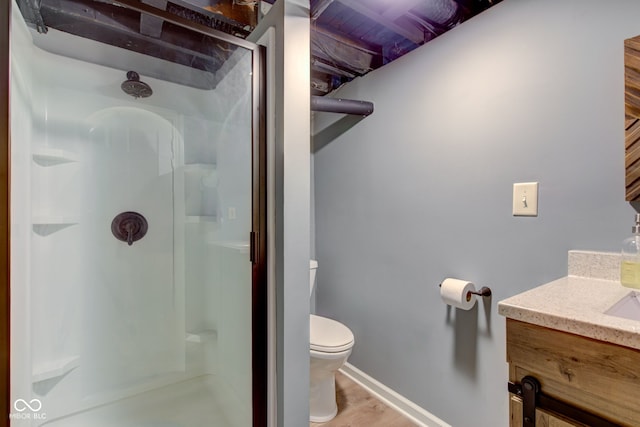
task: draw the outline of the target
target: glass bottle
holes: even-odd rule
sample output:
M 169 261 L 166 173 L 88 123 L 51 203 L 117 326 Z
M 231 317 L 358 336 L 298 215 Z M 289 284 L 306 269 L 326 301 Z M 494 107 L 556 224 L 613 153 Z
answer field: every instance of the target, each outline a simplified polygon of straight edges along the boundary
M 635 224 L 632 228 L 633 235 L 623 241 L 622 248 L 622 257 L 620 275 L 621 284 L 628 287 L 640 289 L 640 213 L 635 215 Z

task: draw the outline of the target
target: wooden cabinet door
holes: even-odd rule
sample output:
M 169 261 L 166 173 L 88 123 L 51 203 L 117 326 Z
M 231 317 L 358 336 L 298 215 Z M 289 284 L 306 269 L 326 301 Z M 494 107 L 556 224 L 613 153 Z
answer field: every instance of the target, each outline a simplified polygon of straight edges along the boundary
M 536 409 L 536 427 L 588 427 L 586 425 L 569 420 L 540 409 Z M 511 395 L 510 398 L 510 427 L 523 427 L 522 412 L 522 400 L 518 397 Z
M 526 376 L 534 376 L 541 384 L 543 393 L 552 398 L 558 399 L 569 405 L 625 427 L 640 427 L 640 411 L 638 407 L 640 392 L 640 350 L 591 339 L 572 334 L 513 320 L 507 318 L 507 360 L 509 364 L 509 382 L 518 383 Z

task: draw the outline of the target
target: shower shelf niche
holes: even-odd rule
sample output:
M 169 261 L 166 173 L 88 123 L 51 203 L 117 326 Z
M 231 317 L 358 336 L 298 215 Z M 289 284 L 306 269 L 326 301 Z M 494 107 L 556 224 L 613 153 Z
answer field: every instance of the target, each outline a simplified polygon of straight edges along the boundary
M 42 215 L 32 217 L 32 228 L 35 233 L 41 236 L 46 236 L 79 223 L 79 218 L 74 216 L 64 216 Z
M 215 165 L 210 163 L 189 163 L 183 165 L 182 168 L 184 175 L 184 196 L 186 223 L 215 223 L 218 219 L 216 215 L 218 176 Z
M 218 184 L 215 164 L 203 163 L 191 163 L 183 165 L 183 169 L 185 176 L 185 185 L 190 186 L 197 185 L 201 191 L 207 188 L 216 188 Z
M 187 163 L 183 166 L 185 171 L 190 172 L 203 172 L 203 173 L 215 171 L 216 165 L 212 163 Z
M 69 151 L 58 149 L 43 148 L 33 152 L 32 157 L 34 162 L 42 166 L 48 167 L 51 166 L 79 161 L 77 155 Z
M 208 330 L 204 330 L 196 332 L 187 332 L 185 340 L 186 342 L 200 344 L 206 341 L 213 340 L 217 338 L 217 330 L 206 329 Z
M 209 244 L 220 247 L 236 251 L 242 253 L 249 253 L 250 246 L 249 241 L 213 241 Z
M 80 366 L 80 356 L 73 356 L 67 358 L 61 359 L 36 366 L 32 372 L 32 382 L 35 383 L 63 376 Z
M 75 216 L 53 215 L 37 215 L 32 218 L 32 225 L 74 225 L 79 222 L 79 218 Z
M 185 223 L 216 223 L 217 221 L 217 217 L 212 215 L 191 215 L 185 217 Z

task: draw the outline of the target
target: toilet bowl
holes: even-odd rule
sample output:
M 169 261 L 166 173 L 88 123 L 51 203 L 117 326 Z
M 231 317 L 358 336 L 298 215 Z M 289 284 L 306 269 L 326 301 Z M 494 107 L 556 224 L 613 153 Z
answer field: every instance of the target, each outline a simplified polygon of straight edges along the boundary
M 311 314 L 310 319 L 310 422 L 326 422 L 334 418 L 337 413 L 337 408 L 335 388 L 335 372 L 342 367 L 351 353 L 354 343 L 354 336 L 350 329 L 338 321 Z M 315 272 L 318 263 L 312 260 L 310 264 L 310 287 L 312 292 L 315 282 Z

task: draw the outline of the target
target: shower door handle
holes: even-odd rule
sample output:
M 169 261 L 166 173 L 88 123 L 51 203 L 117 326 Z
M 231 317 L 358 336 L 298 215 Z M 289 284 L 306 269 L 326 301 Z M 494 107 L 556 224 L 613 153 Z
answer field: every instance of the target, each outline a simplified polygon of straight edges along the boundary
M 251 230 L 250 235 L 249 242 L 249 246 L 250 262 L 255 264 L 256 263 L 258 258 L 257 255 L 257 232 Z

